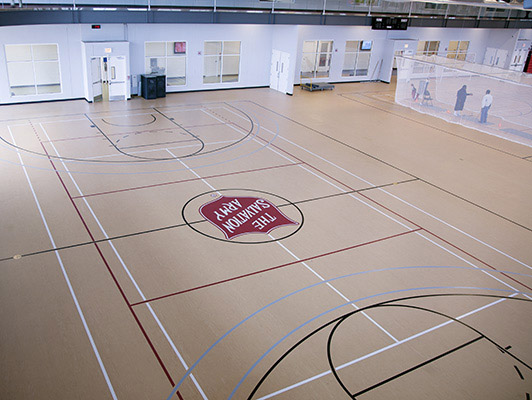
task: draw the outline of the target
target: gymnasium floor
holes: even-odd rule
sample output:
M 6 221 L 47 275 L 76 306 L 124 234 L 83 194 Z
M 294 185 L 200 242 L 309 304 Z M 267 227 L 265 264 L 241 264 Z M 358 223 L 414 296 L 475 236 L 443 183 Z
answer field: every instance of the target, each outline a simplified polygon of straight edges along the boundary
M 265 88 L 177 94 L 162 99 L 92 104 L 74 101 L 0 107 L 2 220 L 0 261 L 1 399 L 268 399 L 529 399 L 532 392 L 532 245 L 532 148 L 426 116 L 392 103 L 394 86 L 381 83 L 338 84 L 334 91 L 309 93 L 296 88 L 292 97 Z M 229 227 L 224 232 L 205 216 L 209 204 L 232 216 L 240 202 L 268 205 L 268 223 L 285 218 L 286 224 L 228 238 Z

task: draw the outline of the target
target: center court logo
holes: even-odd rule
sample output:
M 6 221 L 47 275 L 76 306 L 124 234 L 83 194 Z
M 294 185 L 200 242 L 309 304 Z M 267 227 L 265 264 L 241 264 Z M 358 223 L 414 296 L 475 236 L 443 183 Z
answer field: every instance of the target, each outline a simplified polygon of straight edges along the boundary
M 199 209 L 200 214 L 207 220 L 223 232 L 226 238 L 230 240 L 236 237 L 248 234 L 259 233 L 267 234 L 279 227 L 300 224 L 285 216 L 274 204 L 265 199 L 257 197 L 230 197 L 224 195 L 212 201 L 202 205 Z

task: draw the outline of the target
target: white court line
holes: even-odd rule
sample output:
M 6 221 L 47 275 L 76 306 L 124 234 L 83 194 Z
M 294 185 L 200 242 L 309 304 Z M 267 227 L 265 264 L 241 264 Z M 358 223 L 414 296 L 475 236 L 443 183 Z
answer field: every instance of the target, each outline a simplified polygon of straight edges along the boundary
M 117 398 L 113 387 L 102 360 L 80 306 L 61 258 L 57 250 L 53 253 L 55 253 L 72 298 L 83 325 L 88 338 L 105 380 L 112 398 L 116 400 Z M 17 153 L 35 202 L 53 248 L 57 247 L 53 238 L 37 197 L 19 151 L 17 148 Z M 17 145 L 14 138 L 8 126 L 13 143 Z
M 377 186 L 372 183 L 355 175 L 320 156 L 286 139 L 280 135 L 277 136 L 294 145 L 341 170 L 346 172 L 360 180 L 372 186 Z M 481 268 L 472 263 L 450 250 L 449 250 L 426 237 L 419 232 L 414 232 L 420 237 L 433 244 L 475 268 L 479 269 Z M 353 194 L 349 194 L 350 197 L 377 211 L 388 219 L 390 219 L 404 227 L 411 229 L 401 222 L 379 210 L 362 200 L 357 198 Z M 333 183 L 305 168 L 304 169 L 342 192 L 346 192 L 346 191 Z M 512 286 L 497 278 L 486 271 L 481 271 L 485 274 L 507 287 L 513 290 L 517 290 Z M 273 134 L 273 132 L 263 126 L 263 129 Z M 226 110 L 236 115 L 237 114 L 226 108 Z M 378 189 L 388 194 L 390 194 L 382 189 Z M 300 165 L 298 166 L 302 167 L 304 166 Z
M 347 367 L 355 364 L 391 349 L 405 343 L 441 328 L 454 322 L 453 319 L 445 322 L 423 331 L 401 340 L 393 344 L 384 347 L 341 365 L 335 368 L 336 372 Z M 257 400 L 265 400 L 286 392 L 333 373 L 330 370 L 326 371 L 274 392 L 260 398 Z M 493 306 L 508 299 L 500 299 L 493 302 L 473 310 L 458 317 L 455 319 L 459 320 Z M 508 297 L 513 297 L 518 294 L 513 294 Z
M 502 251 L 475 237 L 460 229 L 417 207 L 410 203 L 394 195 L 382 188 L 377 188 L 382 192 L 392 197 L 436 220 L 474 240 L 486 246 L 504 256 L 532 270 L 532 267 Z M 302 150 L 314 156 L 340 170 L 374 187 L 377 186 L 376 185 L 365 179 L 347 170 L 324 158 L 280 135 L 277 135 L 280 139 L 284 140 Z M 230 112 L 238 116 L 241 116 L 239 114 L 235 113 L 229 109 L 225 108 L 225 110 Z M 272 131 L 262 126 L 262 129 L 273 134 Z
M 189 368 L 187 364 L 154 311 L 149 303 L 145 303 L 150 312 L 176 355 L 185 369 L 186 371 Z M 143 301 L 147 300 L 145 296 L 120 255 L 111 240 L 106 241 L 111 247 L 117 258 L 141 297 Z M 82 198 L 105 238 L 109 239 L 108 235 L 85 197 Z M 66 171 L 76 188 L 80 196 L 84 196 L 82 192 L 74 178 L 63 161 L 61 161 Z M 206 396 L 196 379 L 191 374 L 191 378 L 203 399 L 207 400 Z M 52 141 L 50 142 L 57 156 L 61 157 Z M 47 133 L 43 126 L 39 124 L 42 130 L 48 138 Z
M 217 190 L 198 174 L 193 170 L 188 167 L 181 159 L 177 158 L 177 156 L 172 153 L 169 149 L 165 149 L 165 150 L 180 162 L 184 167 L 198 178 L 204 183 L 208 186 L 213 190 L 215 190 L 220 196 L 221 194 Z
M 410 230 L 411 228 L 408 226 L 363 200 L 358 198 L 353 194 L 349 194 L 348 196 L 363 204 L 405 228 Z M 418 232 L 414 232 L 420 237 L 452 255 L 475 268 L 480 269 L 480 267 L 468 261 L 454 252 L 440 245 Z M 335 184 L 311 171 L 300 164 L 298 166 L 332 186 L 345 194 L 346 191 Z M 509 288 L 517 291 L 517 289 L 486 271 L 482 271 L 483 273 Z M 396 341 L 398 340 L 381 327 L 378 323 L 374 322 L 374 323 Z M 375 186 L 375 185 L 353 174 L 350 174 L 362 180 L 371 186 Z M 325 161 L 327 160 L 309 151 L 308 152 Z M 331 163 L 329 163 L 347 172 L 348 171 Z M 227 108 L 226 110 L 238 115 Z M 295 145 L 302 149 L 304 149 L 301 146 Z M 263 128 L 271 133 L 268 129 L 263 127 Z M 274 151 L 270 146 L 268 149 Z M 293 143 L 286 139 L 288 142 Z M 292 255 L 297 258 L 293 253 Z M 279 135 L 279 137 L 283 137 Z
M 108 115 L 100 117 L 94 115 L 90 115 L 90 117 L 95 119 L 116 118 L 126 117 L 130 116 L 147 115 L 154 115 L 154 111 L 149 113 L 128 114 L 112 115 Z M 80 121 L 84 121 L 90 123 L 90 121 L 85 118 L 72 118 L 74 119 L 69 119 L 46 121 L 40 122 L 40 124 L 46 124 L 59 123 Z M 204 109 L 198 108 L 192 109 L 184 109 L 172 111 L 169 112 L 177 112 L 200 111 Z M 29 122 L 28 123 L 10 124 L 11 127 L 18 126 L 32 126 Z M 45 116 L 41 117 L 33 118 L 38 120 L 41 119 L 52 118 L 54 117 L 50 117 Z M 225 107 L 208 107 L 211 109 L 220 109 Z M 120 113 L 120 110 L 115 111 Z
M 152 149 L 148 150 L 134 151 L 127 152 L 127 154 L 138 154 L 151 152 L 164 151 L 167 149 L 178 149 L 192 147 L 198 147 L 198 143 L 192 145 L 178 146 L 163 148 Z M 122 156 L 124 155 L 115 153 L 115 154 L 100 155 L 98 156 L 84 157 L 83 160 L 87 160 L 107 158 Z M 223 141 L 205 143 L 205 145 L 222 144 L 235 142 L 231 140 Z M 70 162 L 76 162 L 73 160 L 64 160 Z M 192 141 L 195 139 L 189 139 Z M 118 147 L 121 149 L 123 148 Z
M 365 313 L 363 314 L 374 324 L 387 335 L 396 342 L 398 341 L 393 335 L 386 330 L 379 324 L 371 318 Z M 296 255 L 281 243 L 278 241 L 275 242 L 280 246 L 293 257 L 297 260 L 301 260 Z M 345 300 L 350 301 L 347 297 L 342 294 L 342 293 L 329 283 L 325 284 L 328 286 Z M 303 264 L 306 268 L 323 281 L 324 279 L 315 271 L 309 266 L 305 262 Z M 284 156 L 276 151 L 276 150 L 268 146 L 268 150 L 272 151 L 280 155 L 284 158 L 293 163 L 296 162 L 289 158 Z M 217 190 L 207 182 L 199 175 L 195 171 L 191 171 L 205 183 L 213 190 Z M 231 125 L 228 125 L 242 135 L 245 134 L 239 130 Z M 220 121 L 217 117 L 205 111 L 208 115 Z M 273 239 L 275 239 L 271 234 L 267 234 Z M 357 306 L 353 304 L 354 307 L 357 308 Z M 258 142 L 256 138 L 254 140 Z
M 388 336 L 397 343 L 400 341 L 378 323 L 365 312 L 363 310 L 361 313 L 371 322 L 375 325 Z M 347 302 L 351 304 L 354 308 L 358 310 L 360 308 L 356 304 L 351 302 L 351 300 L 344 295 L 329 282 L 326 282 L 326 285 L 329 287 Z M 305 267 L 322 281 L 325 282 L 326 280 L 305 262 L 300 262 Z M 283 245 L 279 240 L 275 242 L 280 246 L 297 260 L 300 261 L 300 258 L 298 257 L 291 251 Z M 270 238 L 275 239 L 271 234 L 267 234 Z

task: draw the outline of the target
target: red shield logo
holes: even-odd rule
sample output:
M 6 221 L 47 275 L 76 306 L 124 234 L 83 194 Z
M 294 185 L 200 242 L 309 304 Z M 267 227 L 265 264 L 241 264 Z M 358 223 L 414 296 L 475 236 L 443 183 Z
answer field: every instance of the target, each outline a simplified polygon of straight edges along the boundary
M 285 216 L 276 206 L 266 199 L 254 197 L 232 197 L 222 196 L 201 206 L 199 211 L 204 218 L 223 232 L 226 238 L 230 240 L 241 235 L 256 233 L 261 233 L 268 234 L 274 229 L 282 226 L 295 225 L 299 224 Z

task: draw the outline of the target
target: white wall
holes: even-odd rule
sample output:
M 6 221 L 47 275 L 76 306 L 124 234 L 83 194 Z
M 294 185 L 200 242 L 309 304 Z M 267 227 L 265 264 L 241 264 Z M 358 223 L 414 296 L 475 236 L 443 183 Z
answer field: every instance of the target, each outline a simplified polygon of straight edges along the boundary
M 493 47 L 494 43 L 509 49 L 515 46 L 517 38 L 532 38 L 532 30 L 504 30 L 449 28 L 410 28 L 406 31 L 373 31 L 370 27 L 356 26 L 303 26 L 188 24 L 104 24 L 100 30 L 92 30 L 90 25 L 41 25 L 0 27 L 0 103 L 76 98 L 85 97 L 81 41 L 113 41 L 126 40 L 130 42 L 130 70 L 133 79 L 144 72 L 144 41 L 187 41 L 187 85 L 182 87 L 175 87 L 174 91 L 203 90 L 226 88 L 269 86 L 271 52 L 273 48 L 290 53 L 290 61 L 294 83 L 299 83 L 302 46 L 304 40 L 334 40 L 330 77 L 321 81 L 343 82 L 379 79 L 379 63 L 388 68 L 393 53 L 387 45 L 389 39 L 440 40 L 440 54 L 445 53 L 450 40 L 470 40 L 469 53 L 475 53 L 477 61 L 482 62 L 486 47 Z M 8 83 L 4 44 L 30 44 L 34 43 L 58 43 L 59 49 L 62 93 L 11 97 Z M 211 84 L 203 84 L 203 42 L 208 40 L 241 41 L 240 77 L 238 82 Z M 373 47 L 368 77 L 341 77 L 346 40 L 373 40 Z
M 83 97 L 83 91 L 81 49 L 80 30 L 80 25 L 35 25 L 30 27 L 26 26 L 0 27 L 0 103 L 22 102 Z M 6 44 L 37 44 L 40 43 L 58 43 L 62 93 L 20 96 L 11 98 L 10 94 L 4 46 Z
M 369 80 L 374 80 L 379 78 L 379 73 L 378 68 L 382 60 L 386 39 L 386 31 L 372 31 L 371 27 L 359 26 L 299 26 L 298 33 L 298 46 L 296 60 L 295 82 L 300 83 L 301 60 L 302 49 L 304 41 L 317 40 L 333 40 L 333 50 L 329 76 L 328 78 L 315 79 L 316 82 L 347 82 Z M 369 76 L 342 77 L 342 73 L 345 51 L 346 40 L 373 40 L 373 47 L 371 53 L 369 72 Z
M 274 27 L 270 25 L 219 25 L 211 24 L 207 25 L 187 24 L 136 24 L 128 26 L 128 37 L 130 42 L 131 66 L 132 79 L 136 79 L 136 75 L 143 74 L 145 66 L 144 61 L 145 57 L 144 42 L 149 41 L 187 41 L 187 70 L 186 85 L 171 87 L 170 91 L 182 91 L 261 86 L 269 86 L 269 81 L 272 31 Z M 203 60 L 204 41 L 241 41 L 241 47 L 239 81 L 215 84 L 204 84 L 203 80 L 204 58 Z

